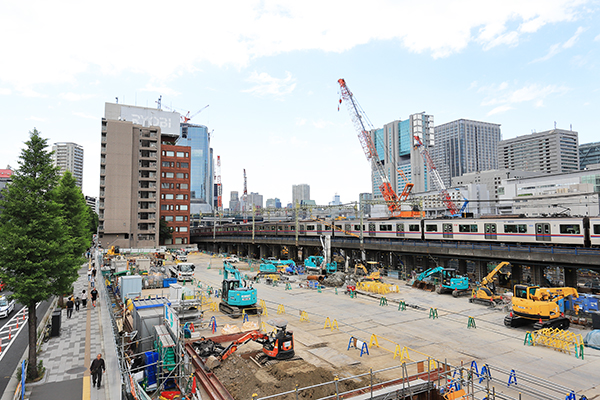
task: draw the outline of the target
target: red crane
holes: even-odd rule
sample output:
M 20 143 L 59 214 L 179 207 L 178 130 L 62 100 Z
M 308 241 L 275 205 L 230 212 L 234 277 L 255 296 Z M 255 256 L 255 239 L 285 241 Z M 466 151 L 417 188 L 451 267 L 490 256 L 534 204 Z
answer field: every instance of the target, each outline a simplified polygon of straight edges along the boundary
M 190 111 L 187 112 L 185 116 L 183 114 L 181 117 L 183 121 L 183 123 L 186 123 L 201 112 L 209 106 L 210 105 L 207 105 L 201 109 L 190 116 Z
M 416 143 L 416 147 L 418 147 L 423 158 L 427 164 L 429 173 L 436 185 L 439 191 L 439 195 L 441 199 L 449 211 L 452 216 L 459 214 L 459 211 L 456 205 L 452 200 L 435 166 L 426 147 L 423 144 L 420 138 L 415 135 L 414 138 Z
M 401 211 L 401 207 L 400 202 L 406 198 L 402 199 L 395 193 L 392 187 L 377 153 L 377 151 L 369 132 L 373 128 L 368 118 L 348 88 L 344 79 L 338 79 L 341 90 L 341 95 L 340 104 L 344 99 L 358 134 L 359 139 L 367 159 L 371 162 L 373 170 L 382 182 L 379 188 L 383 197 L 387 204 L 389 210 L 393 216 L 398 215 Z M 365 123 L 369 126 L 369 130 L 365 127 Z M 406 196 L 410 193 L 409 189 Z

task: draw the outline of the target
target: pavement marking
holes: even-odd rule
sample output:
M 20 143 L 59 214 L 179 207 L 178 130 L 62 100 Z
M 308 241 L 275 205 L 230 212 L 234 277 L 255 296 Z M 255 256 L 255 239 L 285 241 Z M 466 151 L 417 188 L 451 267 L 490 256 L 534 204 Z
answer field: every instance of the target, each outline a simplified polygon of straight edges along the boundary
M 0 340 L 2 341 L 0 351 L 0 362 L 14 342 L 16 338 L 20 333 L 28 324 L 28 307 L 24 307 L 17 311 L 13 316 L 0 330 Z M 19 319 L 18 328 L 17 327 L 17 319 Z M 9 334 L 11 338 L 9 341 Z
M 82 400 L 88 400 L 92 397 L 91 396 L 90 379 L 89 372 L 88 375 L 83 377 L 83 389 Z
M 91 362 L 91 316 L 92 306 L 91 301 L 88 301 L 87 309 L 86 330 L 86 334 L 84 364 L 85 370 L 83 380 L 83 387 L 82 400 L 89 400 L 91 396 L 90 380 L 91 376 L 89 369 Z M 86 297 L 89 292 L 90 286 L 89 281 L 86 292 Z

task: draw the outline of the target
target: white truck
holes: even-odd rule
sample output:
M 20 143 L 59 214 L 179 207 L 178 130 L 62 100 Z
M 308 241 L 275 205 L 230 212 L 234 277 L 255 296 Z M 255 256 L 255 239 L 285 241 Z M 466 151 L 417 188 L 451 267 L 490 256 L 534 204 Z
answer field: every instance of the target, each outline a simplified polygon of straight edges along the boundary
M 192 281 L 194 275 L 195 265 L 192 263 L 181 262 L 174 265 L 169 266 L 169 270 L 172 278 L 177 278 L 178 281 Z
M 15 300 L 10 300 L 5 296 L 0 296 L 0 318 L 4 318 L 8 317 L 10 313 L 14 310 L 15 306 Z

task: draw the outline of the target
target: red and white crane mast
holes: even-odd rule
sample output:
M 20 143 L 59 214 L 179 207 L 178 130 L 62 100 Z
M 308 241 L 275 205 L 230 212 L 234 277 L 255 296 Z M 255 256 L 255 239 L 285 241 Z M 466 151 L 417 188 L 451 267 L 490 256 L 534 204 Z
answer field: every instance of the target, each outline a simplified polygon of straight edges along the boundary
M 339 79 L 338 82 L 340 86 L 342 99 L 345 101 L 353 122 L 358 133 L 358 137 L 364 152 L 367 158 L 371 163 L 373 169 L 382 182 L 379 188 L 384 199 L 387 202 L 388 208 L 392 215 L 397 214 L 401 211 L 400 199 L 393 189 L 387 176 L 380 160 L 374 143 L 369 132 L 373 127 L 364 111 L 360 106 L 348 88 L 344 79 Z M 369 131 L 365 125 L 366 123 L 368 125 Z

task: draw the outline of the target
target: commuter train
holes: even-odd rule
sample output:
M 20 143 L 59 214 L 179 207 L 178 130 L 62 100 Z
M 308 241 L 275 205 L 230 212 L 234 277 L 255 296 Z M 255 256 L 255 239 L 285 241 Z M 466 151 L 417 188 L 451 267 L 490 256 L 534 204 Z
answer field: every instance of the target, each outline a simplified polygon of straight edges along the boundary
M 493 218 L 421 219 L 372 219 L 364 220 L 362 229 L 364 238 L 425 240 L 429 241 L 486 242 L 510 243 L 531 245 L 536 244 L 544 245 L 546 244 L 583 247 L 600 247 L 600 217 L 556 217 L 525 218 L 513 216 L 498 216 Z M 361 232 L 360 220 L 303 220 L 298 223 L 298 236 L 315 236 L 328 235 L 346 238 L 359 237 Z M 216 236 L 239 236 L 252 235 L 252 223 L 231 223 L 215 227 L 204 227 L 194 228 L 191 236 L 209 237 Z M 294 221 L 278 221 L 276 222 L 255 222 L 254 227 L 254 236 L 296 236 L 296 225 Z

